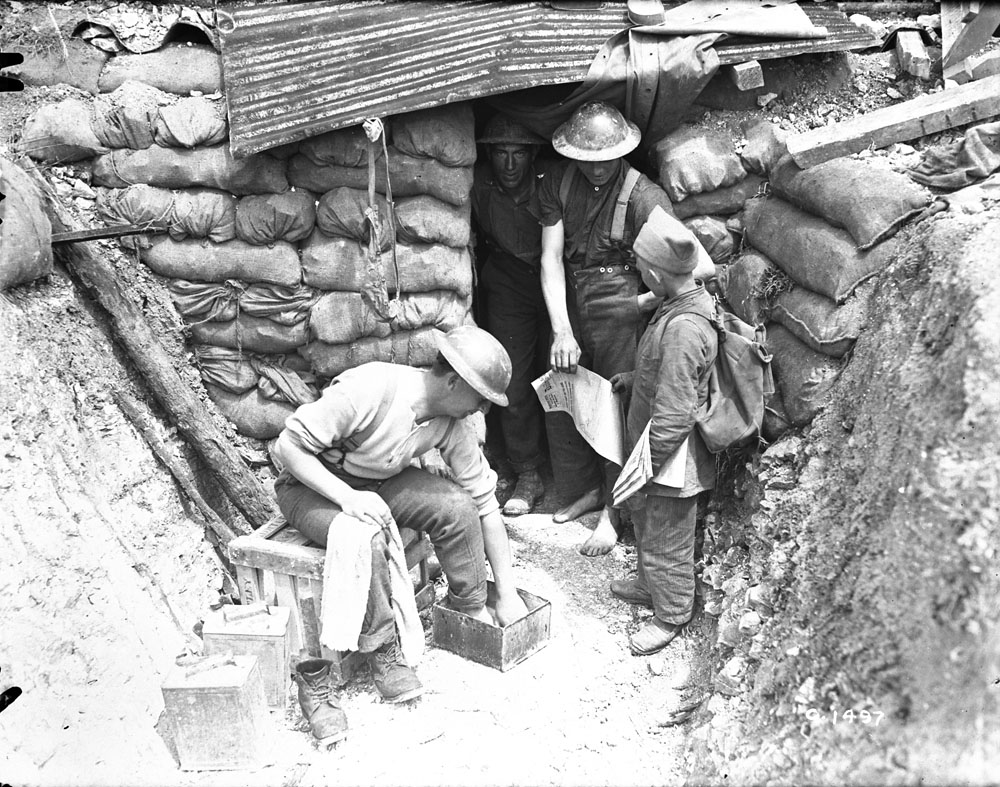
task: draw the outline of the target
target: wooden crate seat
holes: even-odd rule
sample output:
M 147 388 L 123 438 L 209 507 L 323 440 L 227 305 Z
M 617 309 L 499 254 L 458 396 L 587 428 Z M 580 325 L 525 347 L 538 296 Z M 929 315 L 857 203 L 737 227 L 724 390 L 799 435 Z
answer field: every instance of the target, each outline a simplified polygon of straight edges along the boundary
M 345 654 L 332 652 L 320 645 L 319 639 L 322 604 L 325 549 L 309 540 L 278 515 L 252 534 L 235 538 L 228 546 L 229 556 L 236 570 L 242 604 L 261 602 L 290 609 L 291 649 L 293 654 L 306 653 L 314 657 L 328 658 L 338 665 Z M 411 569 L 417 568 L 418 578 L 414 586 L 418 608 L 423 609 L 434 603 L 434 587 L 430 579 L 427 558 L 433 555 L 433 547 L 425 534 L 408 528 L 399 528 L 407 565 Z M 343 679 L 349 678 L 345 664 Z

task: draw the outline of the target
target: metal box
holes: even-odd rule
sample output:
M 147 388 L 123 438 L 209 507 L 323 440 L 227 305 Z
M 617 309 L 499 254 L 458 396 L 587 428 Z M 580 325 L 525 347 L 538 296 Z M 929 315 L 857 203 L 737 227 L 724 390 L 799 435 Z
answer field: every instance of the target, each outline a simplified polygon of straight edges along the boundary
M 515 666 L 546 645 L 549 639 L 551 623 L 551 604 L 546 600 L 518 588 L 518 592 L 528 609 L 528 614 L 504 627 L 486 624 L 448 606 L 443 601 L 433 605 L 433 641 L 436 646 L 481 664 L 505 671 Z M 487 581 L 487 608 L 495 607 L 496 592 L 494 582 Z
M 253 655 L 257 657 L 268 705 L 273 708 L 283 708 L 287 701 L 291 667 L 290 662 L 291 655 L 289 621 L 291 612 L 288 608 L 269 606 L 262 604 L 246 605 L 226 605 L 208 615 L 204 622 L 202 632 L 206 655 L 228 653 L 240 655 Z
M 256 656 L 240 655 L 229 658 L 217 655 L 209 657 L 201 664 L 174 667 L 161 686 L 166 714 L 182 770 L 223 770 L 256 769 L 273 763 L 270 748 L 276 732 L 267 707 L 261 675 Z

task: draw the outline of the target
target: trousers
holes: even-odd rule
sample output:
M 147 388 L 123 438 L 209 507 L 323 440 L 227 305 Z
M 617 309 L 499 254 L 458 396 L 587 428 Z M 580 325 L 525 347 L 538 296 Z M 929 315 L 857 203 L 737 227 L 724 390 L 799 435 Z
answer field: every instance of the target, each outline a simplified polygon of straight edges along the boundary
M 637 303 L 639 276 L 633 265 L 618 265 L 591 267 L 567 273 L 567 303 L 571 325 L 581 350 L 580 365 L 608 379 L 616 374 L 635 370 L 637 342 L 644 326 Z M 611 491 L 620 469 L 597 454 L 577 431 L 569 415 L 561 412 L 551 414 L 548 435 L 554 479 L 561 498 L 574 499 L 603 483 L 608 506 L 610 505 Z
M 487 582 L 484 541 L 478 511 L 471 497 L 453 482 L 417 468 L 411 467 L 386 480 L 361 479 L 343 472 L 336 475 L 355 489 L 375 492 L 386 502 L 399 528 L 411 528 L 428 534 L 449 585 L 449 602 L 456 609 L 462 611 L 474 610 L 485 605 Z M 324 547 L 337 534 L 330 532 L 332 520 L 342 511 L 338 505 L 294 479 L 275 487 L 278 505 L 287 522 L 312 541 Z M 365 617 L 358 648 L 367 653 L 395 639 L 397 630 L 391 604 L 386 540 L 380 532 L 372 538 L 372 574 Z
M 509 462 L 514 471 L 520 473 L 538 468 L 544 462 L 544 414 L 531 382 L 548 368 L 548 354 L 551 332 L 549 319 L 541 288 L 540 272 L 518 259 L 494 253 L 487 261 L 483 269 L 481 282 L 486 294 L 487 330 L 498 339 L 511 358 L 512 376 L 506 392 L 510 404 L 499 411 L 499 419 Z
M 688 622 L 693 614 L 695 591 L 694 558 L 698 496 L 678 498 L 638 494 L 629 499 L 628 504 L 631 511 L 637 546 L 637 584 L 639 588 L 647 590 L 652 598 L 655 618 L 663 623 L 682 625 Z

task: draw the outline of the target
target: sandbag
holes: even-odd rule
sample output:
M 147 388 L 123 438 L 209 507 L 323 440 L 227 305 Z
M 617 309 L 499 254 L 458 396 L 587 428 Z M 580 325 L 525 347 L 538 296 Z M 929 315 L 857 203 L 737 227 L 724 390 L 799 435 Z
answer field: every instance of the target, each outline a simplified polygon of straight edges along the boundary
M 761 434 L 768 443 L 774 443 L 794 427 L 785 410 L 783 401 L 781 397 L 780 389 L 777 389 L 768 399 L 765 405 L 764 415 L 762 423 Z
M 30 116 L 24 124 L 19 149 L 35 160 L 52 163 L 71 162 L 85 159 L 108 152 L 92 130 L 90 107 L 82 101 L 75 99 L 68 99 L 57 103 L 43 105 Z
M 867 325 L 869 300 L 874 287 L 870 281 L 858 288 L 841 306 L 823 296 L 798 287 L 778 295 L 771 313 L 771 319 L 781 324 L 812 349 L 834 358 L 840 358 L 848 352 Z
M 369 141 L 361 125 L 357 125 L 348 128 L 327 132 L 305 140 L 299 143 L 299 152 L 316 166 L 332 165 L 346 167 L 366 167 L 368 160 Z M 381 162 L 383 151 L 381 141 L 375 145 L 376 161 Z M 389 133 L 389 124 L 385 123 L 384 127 Z
M 364 215 L 369 206 L 367 190 L 342 187 L 327 192 L 320 197 L 316 212 L 316 226 L 325 234 L 332 237 L 349 238 L 367 245 L 371 226 Z M 380 194 L 375 194 L 375 201 L 380 222 L 379 249 L 384 251 L 392 247 L 392 235 L 388 204 L 385 197 Z
M 473 179 L 473 167 L 448 167 L 433 159 L 422 159 L 403 154 L 393 147 L 389 147 L 389 169 L 393 198 L 428 194 L 453 205 L 465 205 L 469 200 Z M 347 167 L 335 165 L 318 166 L 301 153 L 292 157 L 288 163 L 288 179 L 291 185 L 318 193 L 325 193 L 335 188 L 346 187 L 366 190 L 368 183 L 368 167 Z M 382 194 L 386 193 L 385 167 L 376 166 L 376 190 Z
M 657 181 L 673 202 L 679 202 L 691 195 L 711 191 L 734 184 L 746 176 L 746 172 L 739 157 L 733 149 L 731 137 L 721 132 L 692 126 L 685 126 L 671 133 L 656 144 L 652 154 L 658 173 Z
M 964 137 L 942 146 L 923 150 L 920 163 L 910 169 L 910 176 L 919 183 L 947 191 L 960 189 L 989 176 L 1000 168 L 1000 120 L 967 128 Z
M 22 52 L 24 59 L 22 63 L 4 67 L 5 76 L 16 78 L 26 85 L 47 87 L 66 84 L 92 94 L 99 93 L 99 78 L 109 58 L 108 54 L 78 38 L 63 39 L 48 51 Z M 40 10 L 44 13 L 44 7 L 39 3 Z M 48 24 L 47 19 L 40 24 Z
M 711 216 L 696 216 L 684 220 L 682 223 L 695 234 L 701 244 L 715 263 L 724 262 L 730 258 L 734 250 L 734 240 L 726 225 L 725 221 Z
M 45 211 L 43 194 L 27 174 L 15 163 L 0 156 L 0 190 L 6 197 L 0 201 L 0 291 L 50 275 L 53 268 L 50 221 Z
M 787 154 L 775 167 L 770 176 L 770 183 L 775 193 L 792 204 L 826 220 L 830 225 L 847 229 L 860 250 L 868 249 L 894 235 L 905 222 L 923 210 L 932 201 L 929 192 L 916 184 L 907 176 L 866 160 L 844 157 L 830 160 L 804 170 L 797 166 L 791 156 Z
M 286 161 L 300 151 L 300 142 L 294 142 L 266 149 L 263 153 L 281 161 Z
M 226 321 L 234 319 L 241 313 L 266 318 L 284 325 L 292 325 L 304 321 L 317 298 L 316 292 L 302 285 L 288 287 L 272 284 L 244 284 L 233 279 L 222 282 L 190 282 L 177 278 L 167 284 L 171 297 L 179 313 L 189 322 L 212 321 Z
M 812 350 L 784 327 L 776 323 L 768 323 L 767 328 L 768 346 L 773 356 L 772 365 L 787 417 L 794 426 L 801 427 L 810 423 L 825 403 L 827 396 L 840 373 L 841 365 L 830 357 Z
M 778 198 L 768 197 L 751 200 L 745 210 L 746 236 L 752 246 L 766 255 L 797 283 L 840 303 L 847 299 L 859 284 L 884 269 L 893 257 L 896 249 L 896 239 L 891 239 L 866 251 L 858 250 L 853 238 L 844 230 L 833 227 L 823 220 Z
M 384 338 L 371 337 L 344 344 L 327 344 L 320 342 L 312 342 L 299 349 L 299 353 L 308 360 L 314 372 L 322 377 L 332 377 L 364 363 L 379 361 L 416 366 L 430 366 L 437 356 L 436 329 L 428 327 L 411 331 L 396 333 Z
M 467 248 L 458 249 L 441 245 L 396 244 L 396 265 L 399 271 L 398 284 L 390 253 L 381 255 L 387 285 L 390 292 L 398 289 L 403 293 L 451 290 L 463 297 L 470 296 L 472 288 L 472 259 Z M 317 231 L 301 246 L 303 282 L 320 290 L 359 292 L 372 283 L 366 280 L 367 251 L 359 242 L 342 238 L 330 238 Z
M 320 297 L 309 316 L 310 334 L 315 339 L 328 344 L 340 344 L 368 336 L 385 337 L 391 333 L 431 326 L 447 331 L 462 325 L 471 304 L 470 299 L 448 290 L 426 293 L 407 293 L 395 301 L 391 318 L 383 318 L 359 292 L 329 292 Z
M 681 220 L 698 215 L 732 215 L 742 210 L 746 201 L 759 194 L 765 181 L 761 176 L 752 174 L 735 184 L 707 192 L 692 195 L 673 205 L 674 214 Z
M 241 159 L 233 158 L 227 144 L 191 150 L 155 146 L 144 150 L 116 150 L 95 159 L 92 179 L 94 184 L 117 188 L 142 183 L 169 188 L 186 188 L 200 186 L 220 189 L 238 195 L 285 192 L 288 188 L 283 163 L 267 155 L 256 155 Z
M 295 246 L 279 241 L 273 247 L 253 246 L 237 239 L 224 243 L 214 244 L 196 240 L 175 241 L 170 238 L 156 237 L 151 240 L 150 247 L 141 251 L 140 258 L 155 273 L 168 278 L 215 282 L 223 282 L 229 279 L 293 286 L 301 283 L 301 269 Z
M 418 110 L 393 117 L 393 144 L 401 153 L 420 158 L 433 158 L 450 167 L 469 167 L 474 165 L 477 157 L 474 127 L 474 117 L 471 104 L 464 102 Z
M 165 91 L 186 96 L 193 91 L 210 94 L 219 92 L 223 90 L 221 56 L 211 46 L 199 45 L 168 45 L 158 50 L 143 54 L 120 54 L 110 59 L 100 76 L 98 86 L 102 93 L 111 92 L 128 80 L 142 82 Z
M 268 245 L 280 240 L 295 243 L 311 235 L 316 222 L 316 209 L 313 195 L 305 191 L 288 191 L 278 194 L 264 194 L 241 197 L 236 207 L 235 224 L 236 236 L 249 243 L 257 245 Z
M 203 382 L 211 384 L 233 394 L 242 394 L 257 386 L 260 375 L 250 361 L 250 355 L 230 348 L 207 345 L 196 345 L 193 349 L 196 363 Z
M 463 206 L 451 205 L 428 195 L 400 199 L 395 206 L 395 211 L 398 240 L 405 243 L 441 244 L 453 247 L 463 247 L 469 244 L 471 235 L 470 204 Z
M 262 440 L 267 440 L 275 437 L 283 430 L 285 421 L 298 408 L 290 403 L 274 401 L 263 396 L 259 389 L 255 388 L 243 394 L 234 394 L 207 382 L 204 388 L 223 416 L 233 423 L 237 431 L 244 436 Z
M 102 144 L 110 148 L 146 149 L 154 143 L 154 129 L 160 110 L 160 104 L 172 101 L 174 97 L 143 83 L 127 81 L 112 92 L 98 96 L 93 103 L 92 129 Z
M 773 167 L 787 152 L 786 142 L 788 135 L 786 131 L 768 121 L 760 121 L 747 131 L 747 141 L 740 153 L 741 160 L 748 171 L 760 175 L 768 175 Z
M 226 107 L 223 101 L 201 97 L 186 97 L 168 106 L 160 106 L 154 123 L 153 136 L 156 144 L 166 147 L 191 148 L 212 146 L 224 142 L 227 137 Z
M 217 243 L 232 240 L 235 236 L 236 198 L 226 192 L 210 189 L 190 189 L 175 191 L 141 184 L 124 189 L 98 189 L 97 207 L 100 217 L 109 225 L 125 223 L 148 224 L 150 228 L 167 231 L 172 239 L 179 241 L 187 238 L 208 239 Z M 125 236 L 119 239 L 122 245 L 128 248 L 149 248 L 149 236 Z
M 223 322 L 207 321 L 191 323 L 189 326 L 193 340 L 198 343 L 221 347 L 226 347 L 252 353 L 278 353 L 293 352 L 308 342 L 308 324 L 304 322 L 288 325 L 283 325 L 272 320 L 240 313 L 234 320 Z
M 765 321 L 769 311 L 769 296 L 782 286 L 779 281 L 784 280 L 786 289 L 793 284 L 767 257 L 751 249 L 746 249 L 739 257 L 726 267 L 719 276 L 719 286 L 726 302 L 735 314 L 748 324 L 757 325 Z

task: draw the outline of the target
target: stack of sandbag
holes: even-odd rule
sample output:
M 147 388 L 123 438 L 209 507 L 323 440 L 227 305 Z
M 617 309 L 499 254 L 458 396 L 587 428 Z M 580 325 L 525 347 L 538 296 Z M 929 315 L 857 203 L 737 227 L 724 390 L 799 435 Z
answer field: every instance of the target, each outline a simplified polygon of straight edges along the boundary
M 780 395 L 772 404 L 776 423 L 803 427 L 815 417 L 840 369 L 842 360 L 867 325 L 867 312 L 874 286 L 871 281 L 892 259 L 897 244 L 893 237 L 901 226 L 929 203 L 930 195 L 904 175 L 863 159 L 838 158 L 802 171 L 787 154 L 770 166 L 769 179 L 774 195 L 750 200 L 745 207 L 746 239 L 750 245 L 719 278 L 722 291 L 731 308 L 748 322 L 768 322 L 768 338 Z
M 302 358 L 295 354 L 270 356 L 246 353 L 228 348 L 209 345 L 197 345 L 195 349 L 195 358 L 210 398 L 233 423 L 241 434 L 259 439 L 268 439 L 277 435 L 283 427 L 285 420 L 299 405 L 314 401 L 318 398 L 318 382 Z
M 697 236 L 716 264 L 723 264 L 732 256 L 735 246 L 733 229 L 740 226 L 739 216 L 746 201 L 760 191 L 763 181 L 761 175 L 748 173 L 735 149 L 731 138 L 720 131 L 692 126 L 684 126 L 662 139 L 651 152 L 657 175 L 656 180 L 672 200 L 675 214 Z
M 465 103 L 395 116 L 386 124 L 387 146 L 384 152 L 380 141 L 371 154 L 368 138 L 360 127 L 330 132 L 302 142 L 288 164 L 291 185 L 319 192 L 315 231 L 301 244 L 303 281 L 321 293 L 310 317 L 310 342 L 300 350 L 318 375 L 329 377 L 364 362 L 379 360 L 418 366 L 430 365 L 436 355 L 435 330 L 449 330 L 469 320 L 473 271 L 470 250 L 469 197 L 476 154 L 472 109 Z M 376 190 L 374 204 L 368 204 L 369 156 L 375 158 Z M 393 206 L 387 199 L 385 171 L 388 164 Z

